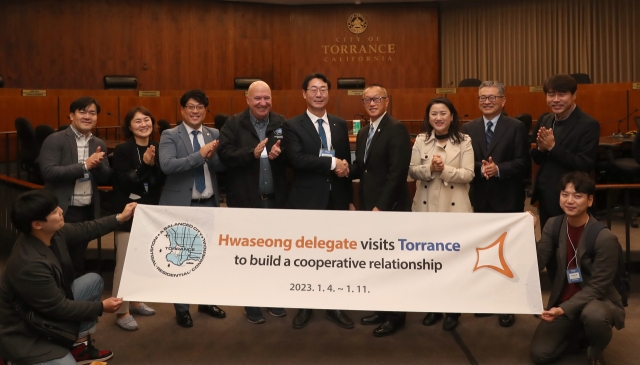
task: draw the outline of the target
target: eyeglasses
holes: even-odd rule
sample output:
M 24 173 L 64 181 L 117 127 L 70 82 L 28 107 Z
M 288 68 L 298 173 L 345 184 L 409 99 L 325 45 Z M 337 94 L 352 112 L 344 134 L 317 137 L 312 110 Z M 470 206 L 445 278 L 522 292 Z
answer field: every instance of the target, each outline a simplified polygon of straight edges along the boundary
M 374 104 L 379 104 L 383 99 L 387 99 L 387 97 L 375 97 L 371 98 L 363 98 L 362 100 L 364 104 L 370 104 L 373 100 Z
M 497 99 L 498 98 L 504 98 L 504 96 L 499 96 L 491 95 L 489 96 L 479 96 L 478 98 L 480 102 L 486 102 L 487 100 L 491 102 L 495 102 Z
M 205 106 L 200 104 L 198 105 L 188 105 L 184 107 L 191 111 L 198 110 L 196 111 L 201 111 L 205 109 Z
M 317 89 L 319 88 L 312 87 L 314 88 L 308 88 L 307 91 L 312 95 L 316 95 L 319 93 L 322 95 L 326 95 L 328 92 L 328 88 L 324 87 Z

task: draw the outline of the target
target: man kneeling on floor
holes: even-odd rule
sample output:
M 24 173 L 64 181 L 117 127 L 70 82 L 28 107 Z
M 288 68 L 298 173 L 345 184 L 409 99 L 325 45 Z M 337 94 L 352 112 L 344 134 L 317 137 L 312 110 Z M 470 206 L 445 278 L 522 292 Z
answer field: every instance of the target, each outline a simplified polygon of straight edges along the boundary
M 604 364 L 602 353 L 612 339 L 612 326 L 621 330 L 624 326 L 625 311 L 621 300 L 621 296 L 614 285 L 614 278 L 618 270 L 620 247 L 617 237 L 607 228 L 602 228 L 592 241 L 593 247 L 589 248 L 588 240 L 590 227 L 601 225 L 595 218 L 587 213 L 587 209 L 592 206 L 595 192 L 595 183 L 583 172 L 571 172 L 564 175 L 560 182 L 560 205 L 565 214 L 551 218 L 544 226 L 541 239 L 537 244 L 537 254 L 539 269 L 543 270 L 551 256 L 556 256 L 558 270 L 553 283 L 547 309 L 542 312 L 541 321 L 535 332 L 530 349 L 531 357 L 536 364 L 546 364 L 556 360 L 569 348 L 584 341 L 588 342 L 588 350 L 589 364 Z M 554 225 L 554 221 L 561 219 L 561 225 Z
M 95 349 L 90 335 L 95 332 L 97 319 L 103 312 L 116 313 L 123 299 L 113 297 L 100 301 L 104 285 L 102 277 L 95 273 L 86 274 L 74 280 L 74 271 L 67 247 L 75 244 L 92 240 L 115 230 L 120 222 L 127 221 L 132 217 L 136 204 L 128 204 L 122 213 L 92 221 L 65 225 L 62 209 L 58 205 L 57 197 L 47 190 L 36 190 L 21 194 L 14 205 L 11 214 L 13 225 L 22 233 L 17 240 L 6 265 L 6 270 L 0 281 L 0 357 L 19 364 L 76 365 L 107 360 L 114 356 L 111 351 Z M 66 323 L 63 328 L 71 328 L 70 337 L 66 342 L 56 339 L 28 318 L 43 318 L 52 323 Z M 72 342 L 77 328 L 77 339 Z

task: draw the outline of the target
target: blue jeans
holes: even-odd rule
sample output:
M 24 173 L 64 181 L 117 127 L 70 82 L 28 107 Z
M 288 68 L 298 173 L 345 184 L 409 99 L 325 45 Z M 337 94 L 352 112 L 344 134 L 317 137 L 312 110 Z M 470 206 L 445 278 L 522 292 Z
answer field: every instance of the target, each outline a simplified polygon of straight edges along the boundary
M 72 291 L 74 296 L 74 300 L 79 301 L 100 301 L 104 287 L 104 283 L 102 277 L 95 273 L 88 273 L 76 279 L 72 284 Z M 37 365 L 76 365 L 76 362 L 71 353 L 67 353 L 67 355 L 61 358 L 36 364 Z M 95 332 L 97 320 L 96 321 L 86 322 L 80 322 L 78 338 L 83 338 Z

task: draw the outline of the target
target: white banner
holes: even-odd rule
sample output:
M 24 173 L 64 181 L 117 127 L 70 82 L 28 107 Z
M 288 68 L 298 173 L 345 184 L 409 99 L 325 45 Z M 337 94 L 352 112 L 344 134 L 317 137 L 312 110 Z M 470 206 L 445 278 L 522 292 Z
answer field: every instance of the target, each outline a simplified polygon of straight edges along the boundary
M 134 301 L 270 307 L 431 312 L 507 313 L 536 314 L 543 310 L 537 265 L 533 219 L 528 213 L 492 214 L 463 213 L 364 212 L 177 207 L 139 205 L 136 210 L 118 297 Z

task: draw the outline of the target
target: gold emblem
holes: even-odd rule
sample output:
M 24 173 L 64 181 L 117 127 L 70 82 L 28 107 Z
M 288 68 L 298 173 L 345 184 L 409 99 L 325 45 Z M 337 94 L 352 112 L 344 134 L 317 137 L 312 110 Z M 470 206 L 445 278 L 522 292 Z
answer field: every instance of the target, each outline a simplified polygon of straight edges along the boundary
M 365 15 L 361 13 L 353 13 L 348 17 L 347 22 L 347 26 L 350 31 L 355 34 L 359 34 L 364 32 L 367 28 L 368 24 L 368 21 Z

